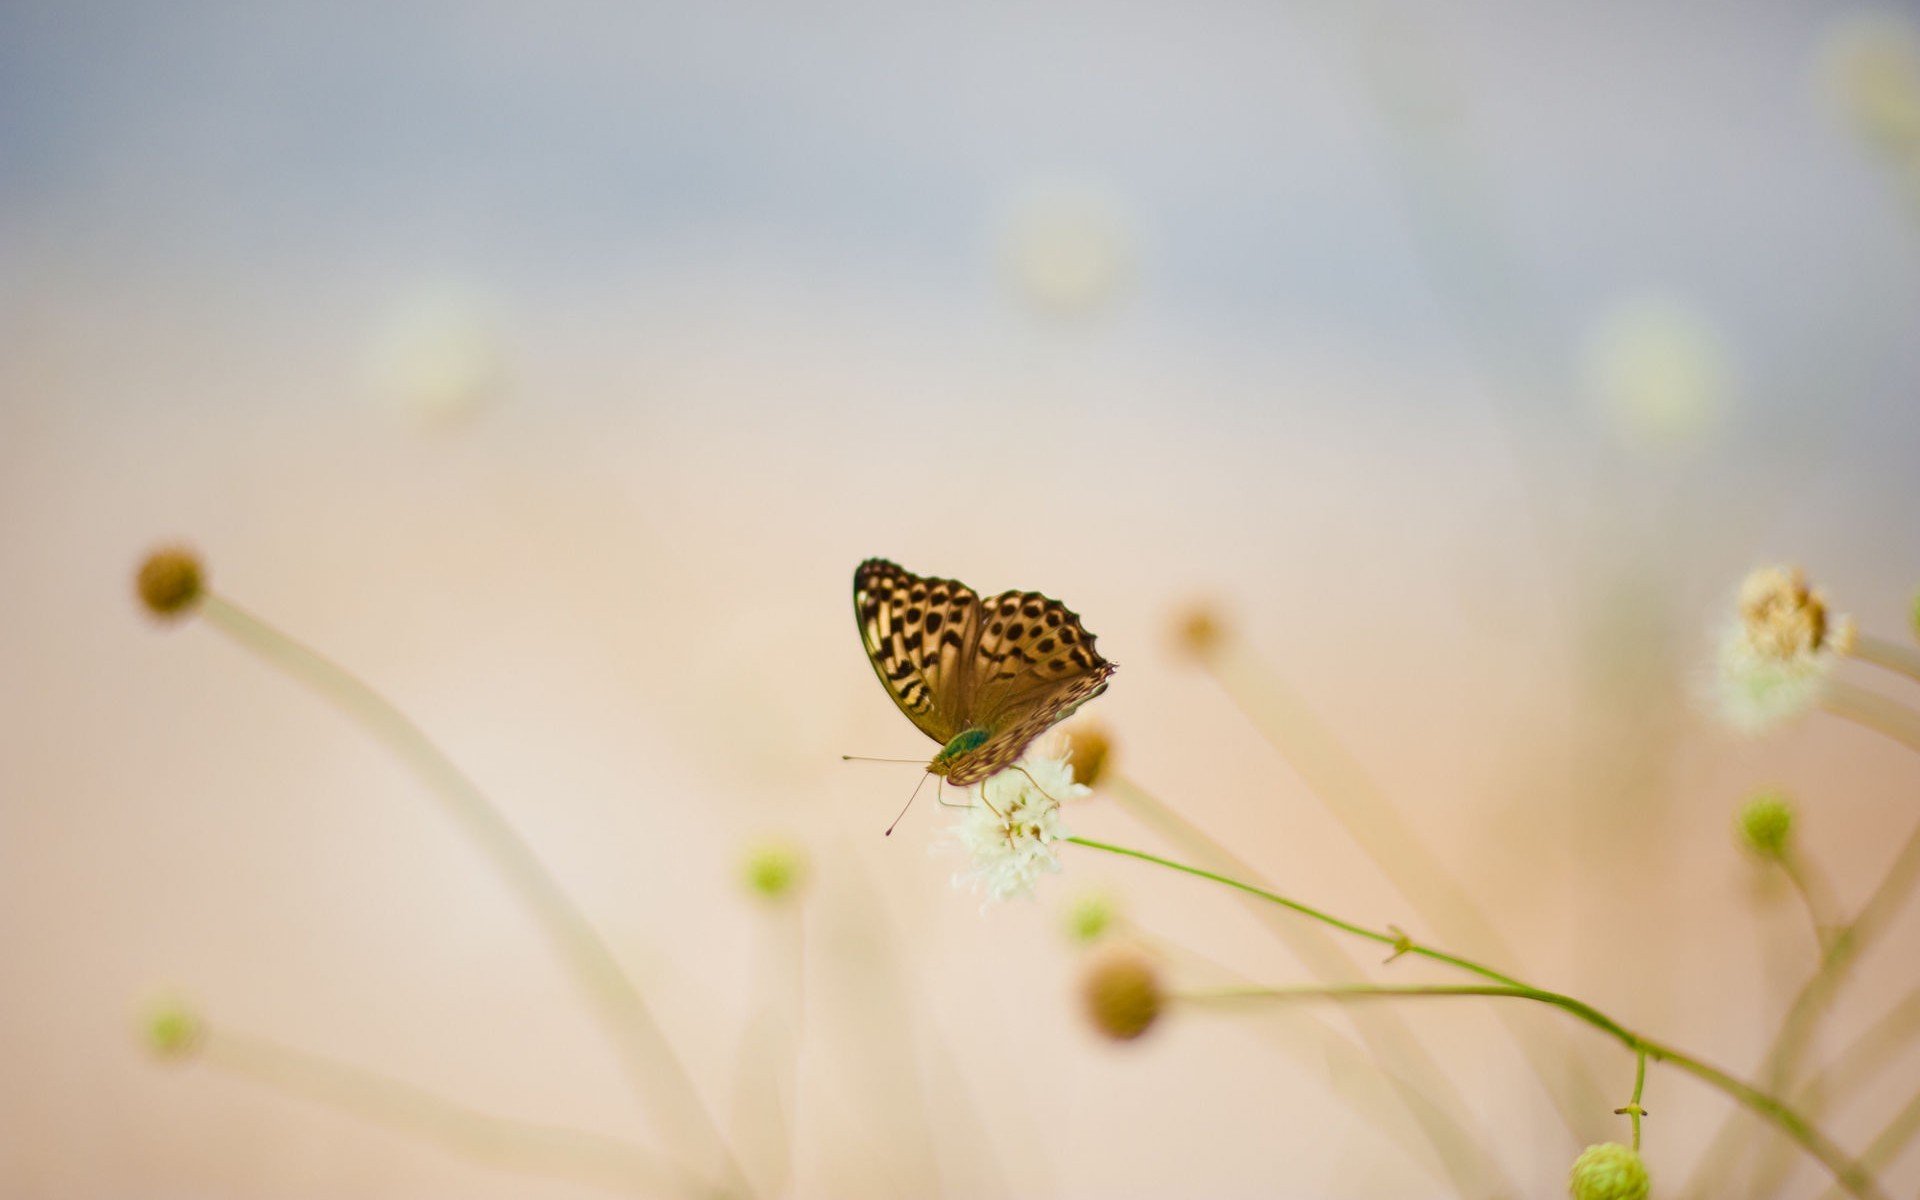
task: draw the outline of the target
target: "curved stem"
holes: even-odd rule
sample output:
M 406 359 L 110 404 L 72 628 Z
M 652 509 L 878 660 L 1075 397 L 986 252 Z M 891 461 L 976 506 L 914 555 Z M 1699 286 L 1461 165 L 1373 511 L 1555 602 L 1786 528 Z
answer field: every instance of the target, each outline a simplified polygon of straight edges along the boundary
M 532 849 L 477 785 L 406 715 L 366 683 L 326 657 L 217 594 L 207 594 L 201 608 L 208 622 L 329 700 L 412 769 L 488 857 L 553 942 L 589 997 L 620 1052 L 631 1080 L 668 1143 L 691 1148 L 695 1157 L 720 1164 L 730 1191 L 745 1196 L 753 1193 L 729 1146 L 636 985 L 620 965 L 609 946 L 570 899 Z M 702 1182 L 691 1175 L 688 1182 L 698 1189 Z
M 672 1172 L 640 1146 L 585 1131 L 523 1123 L 480 1112 L 408 1083 L 263 1039 L 209 1028 L 197 1053 L 209 1066 L 306 1098 L 433 1142 L 455 1153 L 502 1168 L 537 1175 L 585 1182 L 632 1194 L 655 1195 L 672 1190 Z
M 1632 1094 L 1628 1105 L 1615 1112 L 1629 1116 L 1632 1130 L 1632 1147 L 1637 1153 L 1641 1147 L 1642 1119 L 1646 1114 L 1642 1104 L 1646 1074 L 1647 1052 L 1644 1046 L 1637 1048 L 1635 1080 Z
M 1080 837 L 1068 837 L 1067 842 L 1160 865 L 1247 892 L 1357 936 L 1395 948 L 1396 952 L 1440 961 L 1490 980 L 1495 985 L 1330 985 L 1242 992 L 1243 997 L 1355 999 L 1418 995 L 1493 996 L 1525 999 L 1559 1008 L 1656 1061 L 1665 1062 L 1709 1084 L 1777 1125 L 1823 1165 L 1852 1196 L 1885 1200 L 1885 1195 L 1871 1174 L 1794 1109 L 1767 1092 L 1673 1046 L 1631 1031 L 1609 1016 L 1578 998 L 1537 988 L 1480 964 L 1421 945 L 1408 937 L 1361 926 L 1267 890 L 1154 855 Z

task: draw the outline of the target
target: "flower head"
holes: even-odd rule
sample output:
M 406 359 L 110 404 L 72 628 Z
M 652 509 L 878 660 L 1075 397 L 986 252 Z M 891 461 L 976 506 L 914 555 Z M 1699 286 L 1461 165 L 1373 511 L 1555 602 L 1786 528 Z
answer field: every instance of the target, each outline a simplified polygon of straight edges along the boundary
M 969 854 L 970 864 L 954 875 L 955 886 L 972 886 L 994 901 L 1031 894 L 1041 875 L 1061 870 L 1052 845 L 1066 836 L 1059 821 L 1060 802 L 1090 794 L 1090 789 L 1074 781 L 1072 770 L 1065 758 L 1030 757 L 981 783 L 975 799 L 950 832 Z
M 1836 657 L 1851 652 L 1855 630 L 1850 616 L 1830 617 L 1823 594 L 1808 586 L 1803 572 L 1797 567 L 1777 566 L 1757 569 L 1745 578 L 1738 592 L 1736 617 L 1723 634 L 1718 657 L 1718 699 L 1723 716 L 1736 728 L 1755 734 L 1800 714 L 1820 701 Z
M 1570 1172 L 1569 1191 L 1574 1200 L 1646 1200 L 1650 1190 L 1650 1181 L 1644 1162 L 1636 1151 L 1619 1143 L 1604 1143 L 1588 1147 L 1577 1159 Z
M 758 899 L 776 903 L 789 898 L 804 884 L 807 869 L 806 856 L 798 847 L 784 841 L 768 840 L 751 847 L 742 861 L 742 877 L 748 888 Z
M 1737 817 L 1737 826 L 1742 842 L 1754 853 L 1764 858 L 1778 858 L 1784 853 L 1791 837 L 1795 810 L 1785 793 L 1775 790 L 1759 792 L 1742 805 Z
M 1226 621 L 1218 607 L 1208 602 L 1201 601 L 1189 604 L 1174 615 L 1171 631 L 1174 648 L 1183 657 L 1204 662 L 1218 650 L 1225 639 L 1227 631 Z
M 204 591 L 204 574 L 199 560 L 192 552 L 180 547 L 167 547 L 151 553 L 140 566 L 136 579 L 136 593 L 150 613 L 162 619 L 171 619 L 183 615 L 197 603 Z
M 1139 1038 L 1155 1023 L 1163 1006 L 1164 997 L 1154 965 L 1137 951 L 1121 950 L 1104 955 L 1091 965 L 1082 979 L 1082 998 L 1086 1015 L 1098 1032 L 1114 1041 L 1129 1041 Z

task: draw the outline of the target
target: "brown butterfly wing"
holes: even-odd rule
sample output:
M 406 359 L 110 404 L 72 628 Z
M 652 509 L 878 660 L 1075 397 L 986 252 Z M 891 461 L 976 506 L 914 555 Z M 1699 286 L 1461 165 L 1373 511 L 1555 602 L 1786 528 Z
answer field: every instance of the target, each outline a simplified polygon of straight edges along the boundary
M 982 602 L 980 638 L 971 663 L 971 691 L 975 697 L 973 725 L 989 730 L 989 739 L 979 747 L 955 758 L 948 780 L 962 786 L 981 781 L 1012 765 L 1037 737 L 1103 691 L 1116 666 L 1097 654 L 1095 638 L 1063 604 L 1036 593 L 1009 591 Z
M 886 559 L 868 559 L 855 570 L 854 603 L 863 643 L 878 677 L 901 710 L 928 736 L 943 745 L 973 724 L 968 685 L 969 668 L 981 628 L 982 607 L 976 592 L 955 580 L 916 576 Z

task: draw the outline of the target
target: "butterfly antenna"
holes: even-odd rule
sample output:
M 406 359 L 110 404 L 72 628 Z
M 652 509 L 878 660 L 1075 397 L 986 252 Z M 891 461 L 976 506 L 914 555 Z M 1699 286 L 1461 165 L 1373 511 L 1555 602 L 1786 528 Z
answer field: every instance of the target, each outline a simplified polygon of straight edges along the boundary
M 894 829 L 912 805 L 924 785 L 926 778 L 931 777 L 930 771 L 922 777 L 907 801 L 894 820 L 887 828 L 883 836 L 890 836 Z
M 843 754 L 841 757 L 843 761 L 855 761 L 877 763 L 916 765 L 922 765 L 921 760 L 917 759 L 904 759 L 869 757 Z

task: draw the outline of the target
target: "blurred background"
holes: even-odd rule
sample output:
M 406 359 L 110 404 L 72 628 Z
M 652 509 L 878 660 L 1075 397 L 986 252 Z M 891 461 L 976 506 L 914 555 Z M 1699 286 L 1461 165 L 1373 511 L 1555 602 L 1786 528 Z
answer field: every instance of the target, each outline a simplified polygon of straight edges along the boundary
M 1863 628 L 1904 638 L 1920 554 L 1920 70 L 1913 14 L 1820 4 L 1024 5 L 39 4 L 0 6 L 0 982 L 0 1190 L 17 1197 L 600 1196 L 604 1188 L 501 1171 L 259 1081 L 146 1054 L 134 1020 L 154 994 L 188 995 L 211 1022 L 390 1075 L 496 1115 L 656 1142 L 562 966 L 496 875 L 411 777 L 356 727 L 199 621 L 157 629 L 130 595 L 143 553 L 177 538 L 203 553 L 215 587 L 368 678 L 474 774 L 632 969 L 715 1112 L 727 1112 L 765 1012 L 798 1038 L 793 1195 L 1414 1197 L 1453 1193 L 1333 1098 L 1311 1025 L 1278 1012 L 1178 1010 L 1136 1045 L 1104 1043 L 1081 1021 L 1062 904 L 1097 886 L 1142 926 L 1270 984 L 1310 977 L 1235 901 L 1196 881 L 1071 849 L 1035 899 L 981 910 L 927 803 L 882 838 L 916 771 L 838 759 L 932 753 L 873 680 L 847 609 L 851 568 L 871 554 L 990 590 L 1037 588 L 1077 609 L 1122 671 L 1095 705 L 1125 773 L 1297 896 L 1361 921 L 1429 930 L 1219 684 L 1176 651 L 1174 613 L 1212 602 L 1253 662 L 1303 695 L 1506 938 L 1504 966 L 1749 1074 L 1814 953 L 1792 897 L 1733 844 L 1731 813 L 1763 784 L 1797 795 L 1807 856 L 1857 905 L 1913 823 L 1920 763 L 1885 739 L 1818 715 L 1761 742 L 1726 735 L 1693 702 L 1731 588 L 1756 563 L 1797 560 Z M 1555 1195 L 1583 1141 L 1625 1134 L 1606 1112 L 1570 1134 L 1484 1004 L 1451 1001 L 1397 1010 L 1437 1058 L 1516 1195 Z M 1645 1155 L 1676 1186 L 1729 1108 L 1720 1094 L 1655 1069 Z M 1910 910 L 1838 1001 L 1827 1051 L 1913 989 Z M 740 885 L 740 857 L 765 835 L 805 847 L 812 881 L 795 912 L 771 912 Z M 1920 1056 L 1908 1042 L 1899 1068 L 1826 1119 L 1857 1150 L 1908 1097 Z M 1517 1018 L 1589 1063 L 1616 1105 L 1631 1087 L 1631 1056 L 1546 1010 Z M 1072 831 L 1169 851 L 1153 830 L 1097 796 L 1068 812 Z M 802 999 L 782 1004 L 765 979 L 804 944 Z M 1895 1189 L 1920 1187 L 1920 1155 L 1886 1171 Z M 1818 1171 L 1798 1165 L 1785 1194 L 1817 1194 Z

